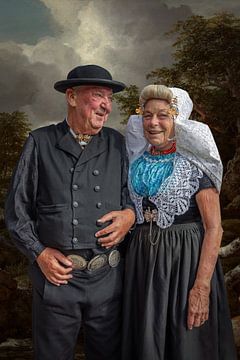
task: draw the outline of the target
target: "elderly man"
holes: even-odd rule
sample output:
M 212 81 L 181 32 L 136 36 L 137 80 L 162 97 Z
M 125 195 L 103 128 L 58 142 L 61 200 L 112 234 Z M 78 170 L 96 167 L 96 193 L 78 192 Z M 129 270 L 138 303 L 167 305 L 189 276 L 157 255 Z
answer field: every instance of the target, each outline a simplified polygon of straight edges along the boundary
M 125 84 L 112 80 L 111 74 L 104 68 L 95 65 L 77 66 L 69 72 L 67 80 L 58 81 L 54 86 L 56 90 L 66 94 L 68 109 L 68 116 L 63 122 L 34 130 L 29 135 L 14 174 L 11 187 L 6 202 L 6 223 L 15 244 L 30 260 L 30 275 L 33 285 L 33 331 L 35 359 L 42 360 L 52 359 L 69 360 L 74 358 L 74 350 L 80 327 L 84 326 L 86 358 L 90 360 L 117 360 L 120 356 L 122 269 L 118 245 L 135 221 L 133 206 L 129 198 L 127 187 L 127 171 L 128 166 L 123 136 L 113 129 L 103 127 L 112 108 L 112 94 L 124 90 Z

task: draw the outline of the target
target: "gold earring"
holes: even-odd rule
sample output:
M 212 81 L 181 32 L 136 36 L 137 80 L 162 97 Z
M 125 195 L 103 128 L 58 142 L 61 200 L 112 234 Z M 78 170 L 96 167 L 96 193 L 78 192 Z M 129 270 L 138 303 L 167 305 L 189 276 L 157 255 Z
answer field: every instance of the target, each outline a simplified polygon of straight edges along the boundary
M 135 109 L 136 114 L 138 115 L 142 115 L 143 114 L 143 110 L 141 106 L 139 104 L 139 107 Z

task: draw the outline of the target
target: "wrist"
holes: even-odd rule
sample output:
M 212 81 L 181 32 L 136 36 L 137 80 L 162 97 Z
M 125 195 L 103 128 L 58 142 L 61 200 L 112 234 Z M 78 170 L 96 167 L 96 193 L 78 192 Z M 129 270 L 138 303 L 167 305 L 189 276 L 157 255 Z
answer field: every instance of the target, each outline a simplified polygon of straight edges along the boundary
M 125 214 L 126 213 L 129 218 L 129 220 L 130 218 L 133 224 L 135 222 L 136 214 L 135 216 L 135 211 L 131 208 L 126 208 L 122 210 Z
M 194 283 L 194 288 L 198 288 L 206 291 L 210 291 L 211 284 L 211 280 L 209 279 L 202 279 L 196 278 L 195 282 Z

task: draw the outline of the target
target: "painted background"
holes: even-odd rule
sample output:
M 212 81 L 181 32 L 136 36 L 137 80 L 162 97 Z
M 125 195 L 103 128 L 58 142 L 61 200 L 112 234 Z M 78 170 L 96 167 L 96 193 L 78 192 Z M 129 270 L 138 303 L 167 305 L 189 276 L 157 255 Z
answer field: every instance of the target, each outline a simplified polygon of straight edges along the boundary
M 105 67 L 112 73 L 114 79 L 125 82 L 127 86 L 134 84 L 141 88 L 147 84 L 146 74 L 157 68 L 173 64 L 173 50 L 174 36 L 165 36 L 179 20 L 185 20 L 192 15 L 200 15 L 210 17 L 219 12 L 228 11 L 238 17 L 240 16 L 240 0 L 168 0 L 164 1 L 158 0 L 0 0 L 0 113 L 19 111 L 25 112 L 34 128 L 62 121 L 66 113 L 66 108 L 64 95 L 55 91 L 53 85 L 56 81 L 65 79 L 69 70 L 78 65 L 95 64 Z M 0 290 L 1 314 L 0 359 L 30 359 L 32 354 L 30 337 L 31 333 L 31 290 L 23 277 L 13 278 L 2 271 L 0 275 L 0 281 L 3 285 Z M 0 233 L 0 241 L 4 246 L 0 248 L 0 261 L 4 262 L 8 272 L 25 270 L 25 264 L 16 249 L 6 250 L 8 245 Z M 124 126 L 120 124 L 121 118 L 116 103 L 108 121 L 109 126 L 124 131 Z M 239 214 L 235 213 L 234 220 L 228 220 L 228 234 L 233 228 L 233 234 L 239 232 Z M 83 359 L 81 343 L 76 359 Z M 239 309 L 238 300 L 235 295 L 235 302 L 231 308 Z M 239 335 L 240 315 L 235 326 Z M 12 338 L 6 343 L 1 343 L 7 337 Z M 233 265 L 239 264 L 239 259 L 235 258 Z M 14 258 L 15 263 L 8 267 L 5 262 L 12 263 Z M 234 310 L 234 315 L 240 314 L 238 310 Z M 14 265 L 17 261 L 19 269 Z
M 0 0 L 0 112 L 24 111 L 28 116 L 34 128 L 54 122 L 62 121 L 65 114 L 65 102 L 64 95 L 57 93 L 53 88 L 54 82 L 64 79 L 69 70 L 80 64 L 96 64 L 108 68 L 115 79 L 142 87 L 147 84 L 145 75 L 157 67 L 166 66 L 172 64 L 172 44 L 174 39 L 165 35 L 178 20 L 183 20 L 194 14 L 209 17 L 220 11 L 228 11 L 240 16 L 240 2 L 236 0 L 165 0 L 58 0 Z M 119 113 L 116 104 L 109 120 L 109 126 L 121 129 Z

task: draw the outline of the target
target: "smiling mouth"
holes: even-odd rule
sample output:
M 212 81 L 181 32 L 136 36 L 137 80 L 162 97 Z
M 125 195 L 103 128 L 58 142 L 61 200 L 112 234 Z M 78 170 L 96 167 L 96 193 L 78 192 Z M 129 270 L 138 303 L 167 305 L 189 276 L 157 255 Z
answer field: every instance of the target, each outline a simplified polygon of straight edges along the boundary
M 161 134 L 165 132 L 163 131 L 156 131 L 158 132 L 154 131 L 149 131 L 147 132 L 152 135 Z
M 96 112 L 96 115 L 102 117 L 106 115 L 106 112 Z

